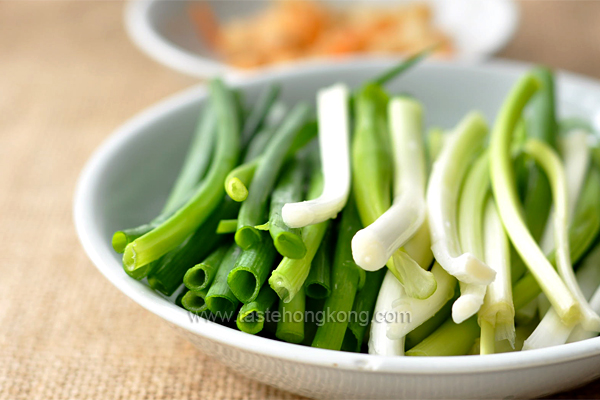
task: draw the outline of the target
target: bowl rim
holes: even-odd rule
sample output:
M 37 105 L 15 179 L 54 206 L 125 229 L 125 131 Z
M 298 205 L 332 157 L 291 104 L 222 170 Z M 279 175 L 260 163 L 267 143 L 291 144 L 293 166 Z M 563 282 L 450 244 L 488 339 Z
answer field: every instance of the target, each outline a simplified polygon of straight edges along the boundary
M 169 40 L 154 28 L 150 15 L 155 4 L 164 0 L 128 0 L 125 6 L 123 18 L 127 34 L 133 43 L 144 53 L 153 60 L 174 70 L 192 77 L 201 78 L 216 76 L 226 76 L 241 79 L 259 73 L 266 73 L 276 70 L 302 67 L 308 65 L 333 61 L 327 58 L 317 59 L 305 59 L 261 67 L 254 70 L 245 70 L 231 66 L 217 58 L 202 55 L 182 48 L 175 42 Z M 486 50 L 476 53 L 459 56 L 457 58 L 464 58 L 473 61 L 480 61 L 490 57 L 506 46 L 515 35 L 520 21 L 520 13 L 519 8 L 515 0 L 494 0 L 499 2 L 508 16 L 504 28 L 505 35 Z M 344 56 L 343 60 L 350 61 L 363 60 L 367 58 L 385 59 L 398 58 L 398 55 L 383 55 L 371 54 L 367 56 L 358 54 Z
M 143 284 L 128 277 L 121 268 L 115 268 L 114 254 L 98 245 L 106 240 L 94 226 L 93 191 L 101 179 L 110 158 L 123 144 L 143 134 L 150 125 L 185 106 L 207 96 L 206 87 L 200 84 L 184 90 L 163 100 L 139 113 L 113 132 L 93 153 L 80 174 L 75 191 L 73 213 L 74 221 L 78 237 L 89 258 L 102 274 L 124 294 L 143 307 L 174 325 L 187 331 L 225 345 L 245 351 L 282 360 L 317 366 L 359 371 L 412 374 L 452 374 L 492 372 L 561 363 L 600 355 L 600 337 L 549 348 L 474 357 L 463 356 L 441 357 L 394 357 L 336 351 L 296 345 L 252 335 L 208 321 L 194 324 L 186 311 L 169 302 Z M 325 63 L 308 68 L 281 70 L 238 81 L 226 79 L 232 86 L 242 88 L 266 83 L 272 80 L 335 71 L 343 72 L 368 67 L 385 67 L 390 63 L 374 60 L 365 60 L 349 64 Z M 466 62 L 428 62 L 424 64 L 441 67 L 477 70 L 487 69 L 502 73 L 519 74 L 529 68 L 529 64 L 500 60 L 494 60 L 478 65 Z M 557 76 L 561 82 L 585 87 L 600 94 L 600 83 L 589 78 L 560 71 Z

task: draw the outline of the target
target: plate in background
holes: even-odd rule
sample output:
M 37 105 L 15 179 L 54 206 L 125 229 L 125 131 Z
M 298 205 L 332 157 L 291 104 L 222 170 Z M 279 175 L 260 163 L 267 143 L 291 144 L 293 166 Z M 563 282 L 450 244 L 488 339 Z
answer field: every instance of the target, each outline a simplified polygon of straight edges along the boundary
M 205 45 L 199 37 L 187 13 L 188 1 L 150 0 L 132 0 L 127 5 L 125 15 L 126 28 L 130 37 L 137 46 L 149 56 L 160 63 L 185 74 L 200 78 L 204 78 L 217 75 L 225 75 L 231 78 L 243 77 L 253 73 L 315 63 L 323 60 L 304 60 L 249 70 L 245 70 L 229 66 L 210 50 Z M 455 58 L 463 60 L 481 60 L 489 57 L 506 45 L 515 31 L 518 23 L 518 10 L 514 0 L 429 0 L 433 10 L 435 24 L 450 35 L 456 48 Z M 269 3 L 263 0 L 231 1 L 227 0 L 208 1 L 220 20 L 224 21 L 258 11 Z M 388 3 L 393 0 L 376 0 L 375 3 Z M 352 57 L 363 58 L 370 56 L 362 54 Z

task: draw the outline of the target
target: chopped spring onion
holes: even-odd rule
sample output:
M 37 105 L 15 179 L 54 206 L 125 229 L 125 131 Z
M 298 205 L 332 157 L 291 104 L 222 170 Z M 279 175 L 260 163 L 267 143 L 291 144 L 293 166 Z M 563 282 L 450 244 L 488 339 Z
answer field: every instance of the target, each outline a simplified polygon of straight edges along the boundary
M 242 331 L 251 334 L 256 334 L 262 331 L 264 325 L 266 312 L 274 305 L 277 300 L 277 295 L 267 284 L 262 287 L 257 297 L 254 301 L 244 304 L 239 311 L 236 321 L 236 326 Z
M 350 190 L 349 129 L 349 89 L 344 85 L 338 84 L 319 91 L 317 95 L 319 134 L 319 143 L 324 180 L 324 190 L 318 198 L 302 202 L 288 203 L 283 206 L 282 213 L 283 220 L 290 228 L 299 228 L 324 221 L 335 217 L 346 204 Z
M 223 234 L 234 233 L 237 229 L 237 219 L 224 219 L 220 221 L 219 222 L 216 231 L 217 234 Z
M 224 187 L 226 192 L 234 201 L 241 202 L 247 199 L 248 193 L 247 187 L 249 186 L 260 160 L 261 159 L 256 159 L 240 165 L 232 170 L 226 177 L 224 181 Z
M 276 254 L 272 241 L 268 240 L 264 240 L 248 249 L 243 251 L 237 260 L 234 267 L 229 273 L 227 279 L 227 284 L 235 296 L 243 303 L 248 303 L 255 300 L 268 277 L 269 273 L 272 269 Z
M 255 227 L 263 222 L 264 215 L 266 211 L 268 199 L 287 154 L 294 140 L 302 130 L 311 111 L 307 104 L 298 104 L 286 117 L 279 127 L 260 160 L 250 186 L 248 197 L 242 204 L 238 218 L 238 229 L 235 236 L 236 243 L 245 250 L 261 240 L 261 236 Z
M 432 239 L 432 250 L 436 259 L 445 270 L 462 282 L 484 285 L 490 283 L 495 278 L 495 272 L 471 253 L 463 253 L 460 246 L 456 220 L 457 208 L 460 186 L 470 162 L 483 145 L 487 132 L 487 126 L 482 116 L 478 113 L 472 113 L 465 117 L 452 134 L 452 137 L 444 147 L 433 167 L 428 186 L 427 197 L 428 220 Z
M 189 269 L 185 274 L 183 278 L 184 285 L 189 289 L 197 292 L 208 288 L 212 282 L 215 276 L 221 262 L 231 244 L 223 244 L 215 250 L 202 262 Z
M 301 259 L 296 259 L 284 258 L 273 272 L 269 280 L 269 284 L 278 295 L 281 300 L 286 303 L 290 302 L 302 288 L 309 273 L 312 261 L 320 245 L 328 225 L 328 220 L 318 224 L 310 225 L 302 229 L 302 240 L 306 247 L 306 254 Z M 321 193 L 323 186 L 323 179 L 320 171 L 312 178 L 308 194 L 308 198 L 315 198 Z
M 528 230 L 521 214 L 519 201 L 514 180 L 514 171 L 511 162 L 511 141 L 515 127 L 525 105 L 539 87 L 540 83 L 533 75 L 529 74 L 520 79 L 512 90 L 501 109 L 492 133 L 490 148 L 492 186 L 495 198 L 503 224 L 514 246 L 521 257 L 564 322 L 571 324 L 579 321 L 581 314 L 579 304 L 568 289 L 545 256 Z
M 218 128 L 217 142 L 210 169 L 200 185 L 188 202 L 161 225 L 130 243 L 126 247 L 123 256 L 123 266 L 128 272 L 132 272 L 158 259 L 178 246 L 204 222 L 218 205 L 223 196 L 223 188 L 222 183 L 229 171 L 235 166 L 240 152 L 239 143 L 239 128 L 236 119 L 230 117 L 235 111 L 235 106 L 232 94 L 220 80 L 212 80 L 210 84 L 212 106 L 217 114 Z
M 156 261 L 141 268 L 142 270 L 148 267 L 152 267 L 148 277 L 148 283 L 154 289 L 168 296 L 170 296 L 181 284 L 186 273 L 191 265 L 194 265 L 202 261 L 215 249 L 228 238 L 223 235 L 216 235 L 214 232 L 219 222 L 223 218 L 232 217 L 239 208 L 237 204 L 231 201 L 225 199 L 220 206 L 200 227 L 196 232 L 185 240 L 176 248 L 172 250 Z
M 585 329 L 600 332 L 600 316 L 593 311 L 587 302 L 578 285 L 575 276 L 570 257 L 568 234 L 568 201 L 566 177 L 561 160 L 554 150 L 545 143 L 535 139 L 531 139 L 525 143 L 524 151 L 537 162 L 549 178 L 554 204 L 554 217 L 557 267 L 559 274 L 578 303 L 583 316 L 582 325 Z
M 228 248 L 228 250 L 219 266 L 218 270 L 205 298 L 206 303 L 209 309 L 213 314 L 220 315 L 221 319 L 229 317 L 227 314 L 233 313 L 239 304 L 239 301 L 230 288 L 227 282 L 227 278 L 231 270 L 235 267 L 237 259 L 241 255 L 242 251 L 235 243 Z
M 301 259 L 306 253 L 306 247 L 302 240 L 300 228 L 290 228 L 284 221 L 282 214 L 282 209 L 291 202 L 302 200 L 304 193 L 304 185 L 306 164 L 297 158 L 285 165 L 284 170 L 271 195 L 271 199 L 269 221 L 267 224 L 271 237 L 277 250 L 282 256 L 295 259 Z
M 207 289 L 200 291 L 187 291 L 183 296 L 181 300 L 182 306 L 187 310 L 195 314 L 200 315 L 205 314 L 208 310 L 205 300 L 208 290 Z

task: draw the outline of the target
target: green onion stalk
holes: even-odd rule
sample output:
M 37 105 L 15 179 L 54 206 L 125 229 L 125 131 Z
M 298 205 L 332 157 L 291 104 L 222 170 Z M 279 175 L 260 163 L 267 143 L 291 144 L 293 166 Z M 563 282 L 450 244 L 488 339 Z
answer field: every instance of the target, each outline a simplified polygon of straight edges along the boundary
M 220 319 L 229 320 L 239 304 L 239 301 L 230 288 L 227 282 L 227 278 L 230 272 L 235 266 L 237 260 L 243 252 L 234 242 L 229 248 L 222 261 L 219 266 L 218 270 L 212 283 L 206 295 L 205 299 L 208 309 Z
M 565 324 L 572 324 L 577 322 L 582 318 L 579 304 L 547 259 L 535 240 L 531 235 L 522 216 L 514 178 L 514 171 L 511 154 L 511 143 L 514 130 L 524 108 L 528 101 L 539 88 L 541 84 L 537 78 L 531 74 L 527 74 L 519 80 L 510 93 L 502 107 L 496 121 L 492 134 L 490 149 L 491 172 L 493 192 L 503 224 L 513 245 L 540 285 L 543 291 Z
M 306 248 L 306 253 L 303 258 L 298 259 L 284 258 L 273 272 L 269 280 L 270 285 L 278 295 L 281 300 L 286 303 L 290 302 L 303 286 L 310 272 L 311 264 L 320 245 L 329 224 L 329 220 L 320 223 L 308 226 L 302 229 L 302 240 Z M 310 199 L 317 198 L 322 191 L 323 183 L 323 177 L 319 170 L 312 177 L 307 197 Z
M 306 307 L 304 290 L 302 287 L 291 300 L 292 301 L 286 303 L 282 301 L 279 302 L 279 312 L 280 320 L 277 324 L 276 337 L 281 340 L 291 343 L 300 343 L 304 340 L 305 330 L 305 315 Z
M 238 218 L 238 229 L 235 235 L 236 242 L 242 249 L 248 249 L 261 240 L 261 235 L 255 227 L 262 223 L 266 210 L 268 198 L 276 182 L 277 177 L 284 162 L 285 157 L 293 142 L 308 118 L 310 113 L 310 107 L 305 104 L 299 104 L 286 117 L 266 149 L 258 165 L 250 186 L 248 197 L 242 204 Z
M 311 265 L 309 274 L 305 282 L 305 292 L 307 296 L 316 299 L 326 299 L 331 293 L 331 268 L 333 252 L 335 245 L 333 238 L 333 228 L 331 224 L 326 232 L 324 237 L 314 258 Z
M 273 307 L 278 299 L 276 294 L 267 283 L 261 289 L 256 299 L 243 305 L 239 312 L 236 320 L 236 324 L 239 330 L 251 334 L 256 334 L 262 331 L 264 327 L 266 313 Z
M 202 182 L 190 200 L 161 225 L 130 243 L 126 247 L 123 256 L 123 263 L 125 270 L 131 273 L 158 259 L 179 245 L 196 230 L 211 214 L 219 204 L 224 194 L 222 183 L 230 170 L 236 165 L 240 153 L 239 138 L 239 129 L 236 118 L 231 118 L 235 111 L 235 104 L 231 93 L 220 80 L 213 80 L 210 84 L 212 107 L 217 116 L 218 133 L 216 147 L 210 168 Z
M 187 270 L 183 278 L 184 285 L 190 290 L 198 292 L 208 288 L 212 282 L 215 276 L 221 262 L 230 246 L 229 242 L 220 246 L 215 250 L 204 260 L 200 263 Z
M 219 209 L 214 212 L 198 229 L 198 230 L 175 249 L 166 254 L 158 260 L 150 264 L 153 268 L 148 277 L 148 283 L 154 289 L 168 296 L 172 294 L 181 284 L 188 269 L 205 259 L 214 250 L 221 244 L 229 238 L 223 235 L 217 235 L 214 233 L 219 221 L 223 218 L 233 217 L 239 208 L 237 204 L 225 198 Z
M 116 252 L 123 253 L 128 244 L 152 230 L 164 222 L 188 200 L 200 181 L 204 176 L 210 163 L 216 131 L 216 119 L 212 107 L 208 105 L 203 109 L 189 150 L 177 179 L 167 199 L 159 216 L 148 223 L 137 227 L 115 232 L 112 239 L 112 246 Z M 144 277 L 132 276 L 136 279 L 140 279 Z
M 312 343 L 313 347 L 335 350 L 340 350 L 349 324 L 348 317 L 353 308 L 357 291 L 364 283 L 366 279 L 365 271 L 356 265 L 352 256 L 351 243 L 352 238 L 362 226 L 354 201 L 350 200 L 343 211 L 338 229 L 338 235 L 331 273 L 331 294 L 325 301 L 323 309 L 324 318 L 317 331 Z
M 273 267 L 276 255 L 276 251 L 273 244 L 270 240 L 265 239 L 248 249 L 243 251 L 227 278 L 227 282 L 231 290 L 238 299 L 243 303 L 248 303 L 255 300 Z
M 270 212 L 268 226 L 269 231 L 276 249 L 284 257 L 295 259 L 301 259 L 306 253 L 306 247 L 302 240 L 301 229 L 297 228 L 290 228 L 284 223 L 282 215 L 282 209 L 285 204 L 298 202 L 303 199 L 303 188 L 305 163 L 296 159 L 287 164 L 271 196 Z
M 574 217 L 569 230 L 569 240 L 570 256 L 573 263 L 577 263 L 590 247 L 600 231 L 600 204 L 597 200 L 600 196 L 600 171 L 597 166 L 592 165 L 589 171 L 577 203 Z M 542 290 L 532 274 L 525 274 L 523 277 L 513 284 L 513 299 L 516 310 L 523 308 L 540 294 Z M 555 262 L 555 253 L 551 253 L 548 258 L 553 265 Z

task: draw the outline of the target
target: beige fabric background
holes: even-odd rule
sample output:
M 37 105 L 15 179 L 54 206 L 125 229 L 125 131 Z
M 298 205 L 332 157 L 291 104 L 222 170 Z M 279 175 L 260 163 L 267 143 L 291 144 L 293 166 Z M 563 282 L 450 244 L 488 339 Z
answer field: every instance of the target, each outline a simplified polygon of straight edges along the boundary
M 78 173 L 93 150 L 123 121 L 148 105 L 196 82 L 155 63 L 140 53 L 127 39 L 122 24 L 122 3 L 105 1 L 69 2 L 0 1 L 0 399 L 299 399 L 294 396 L 245 379 L 200 354 L 152 314 L 140 308 L 110 285 L 87 260 L 76 238 L 71 217 L 71 200 Z M 506 57 L 540 62 L 600 77 L 600 2 L 529 1 L 522 4 L 523 18 L 515 41 L 501 54 Z M 600 398 L 600 381 L 561 397 Z

